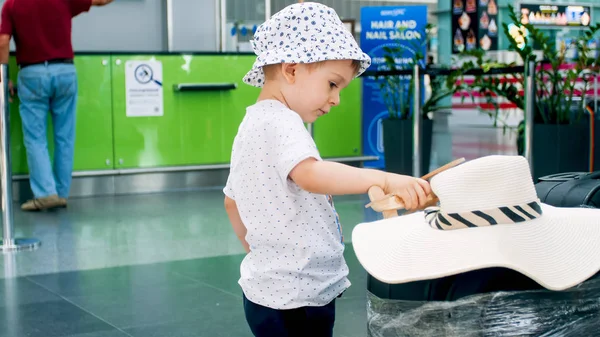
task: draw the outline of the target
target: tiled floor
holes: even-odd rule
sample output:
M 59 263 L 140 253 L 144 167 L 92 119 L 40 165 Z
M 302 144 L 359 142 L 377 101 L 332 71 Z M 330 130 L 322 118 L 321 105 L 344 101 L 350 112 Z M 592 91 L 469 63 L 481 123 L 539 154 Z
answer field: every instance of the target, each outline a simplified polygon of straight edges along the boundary
M 16 210 L 15 227 L 17 237 L 33 237 L 42 240 L 42 246 L 36 251 L 2 255 L 0 274 L 0 336 L 87 337 L 131 336 L 149 337 L 250 336 L 241 306 L 241 291 L 237 283 L 243 250 L 232 231 L 222 206 L 223 196 L 219 189 L 202 191 L 71 200 L 69 209 L 37 214 L 25 214 Z M 352 229 L 359 222 L 376 220 L 377 215 L 363 207 L 367 201 L 364 196 L 336 198 L 336 205 L 341 218 L 347 243 L 346 256 L 350 269 L 351 288 L 337 304 L 335 337 L 358 337 L 366 335 L 366 274 L 355 258 L 352 248 Z M 441 165 L 456 157 L 472 158 L 493 153 L 515 154 L 514 140 L 494 129 L 451 126 L 451 133 L 436 133 L 433 166 Z
M 242 254 L 221 207 L 222 195 L 220 190 L 111 198 L 80 199 L 71 201 L 70 209 L 37 214 L 17 213 L 16 220 L 19 235 L 42 239 L 42 246 L 36 251 L 5 255 L 4 273 L 19 276 L 0 280 L 0 336 L 69 336 L 88 337 L 121 336 L 250 336 L 241 304 L 241 292 L 237 282 Z M 353 285 L 337 303 L 336 336 L 364 336 L 366 332 L 366 274 L 357 261 L 349 242 L 346 252 Z M 336 204 L 349 240 L 353 226 L 364 219 L 374 220 L 377 215 L 364 208 L 366 198 L 358 196 L 338 198 Z M 10 270 L 9 265 L 16 265 L 16 270 Z
M 148 265 L 143 265 L 78 272 L 70 272 L 30 277 L 19 280 L 18 294 L 26 294 L 22 301 L 27 303 L 19 308 L 17 316 L 20 321 L 35 323 L 20 325 L 21 333 L 14 336 L 27 336 L 28 330 L 43 328 L 45 336 L 78 336 L 83 333 L 97 333 L 90 336 L 110 336 L 111 331 L 119 336 L 118 330 L 125 336 L 249 336 L 241 304 L 241 294 L 236 284 L 239 263 L 242 257 L 236 256 L 208 258 Z M 347 297 L 338 301 L 338 308 L 343 314 L 338 316 L 337 332 L 339 336 L 352 336 L 365 328 L 364 289 L 362 273 L 358 272 L 351 279 L 357 283 Z M 12 336 L 5 330 L 0 330 L 1 336 Z

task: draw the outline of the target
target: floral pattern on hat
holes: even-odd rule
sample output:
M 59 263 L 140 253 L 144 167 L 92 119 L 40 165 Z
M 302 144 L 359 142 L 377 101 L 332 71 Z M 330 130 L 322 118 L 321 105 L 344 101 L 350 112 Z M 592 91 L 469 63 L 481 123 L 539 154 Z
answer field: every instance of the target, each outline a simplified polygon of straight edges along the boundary
M 274 15 L 267 21 L 258 27 L 251 44 L 257 58 L 252 68 L 243 79 L 245 83 L 258 87 L 262 87 L 265 80 L 262 67 L 269 64 L 290 63 L 311 63 L 329 60 L 356 60 L 361 62 L 357 76 L 363 73 L 371 65 L 371 58 L 361 50 L 351 33 L 344 25 L 335 11 L 331 8 L 322 4 L 309 2 L 290 5 Z

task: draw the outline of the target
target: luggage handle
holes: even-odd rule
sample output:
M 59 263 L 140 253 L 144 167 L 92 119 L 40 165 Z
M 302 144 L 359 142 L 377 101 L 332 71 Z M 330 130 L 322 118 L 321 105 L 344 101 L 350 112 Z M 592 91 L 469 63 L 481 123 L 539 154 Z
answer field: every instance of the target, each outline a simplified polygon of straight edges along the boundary
M 571 180 L 600 179 L 600 171 L 590 172 L 566 172 L 545 176 L 538 179 L 538 182 L 563 182 Z
M 400 197 L 394 194 L 385 194 L 382 188 L 376 185 L 375 185 L 368 189 L 368 195 L 371 202 L 364 207 L 367 208 L 371 207 L 374 210 L 383 214 L 384 219 L 390 218 L 399 216 L 397 210 L 404 209 L 404 204 Z M 425 175 L 420 179 L 428 180 L 437 174 L 461 164 L 465 162 L 465 158 L 460 158 L 449 163 Z M 433 192 L 427 196 L 427 201 L 424 208 L 436 205 L 439 199 Z M 405 215 L 412 213 L 408 211 Z
M 597 172 L 593 172 L 585 176 L 585 179 L 600 179 L 600 171 L 595 171 Z
M 574 177 L 574 180 L 586 180 L 590 179 L 591 180 L 596 179 L 600 179 L 600 171 L 596 171 L 590 173 L 579 175 L 581 176 Z

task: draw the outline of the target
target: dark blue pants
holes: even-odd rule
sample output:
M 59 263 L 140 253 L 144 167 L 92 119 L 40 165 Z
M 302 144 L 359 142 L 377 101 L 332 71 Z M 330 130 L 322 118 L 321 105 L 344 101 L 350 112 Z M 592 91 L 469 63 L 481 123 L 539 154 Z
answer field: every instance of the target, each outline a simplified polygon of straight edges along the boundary
M 283 310 L 272 309 L 257 304 L 250 301 L 244 296 L 243 301 L 246 319 L 254 336 L 259 337 L 304 337 L 308 336 L 313 337 L 332 337 L 335 318 L 335 300 L 322 307 L 304 307 L 295 309 Z

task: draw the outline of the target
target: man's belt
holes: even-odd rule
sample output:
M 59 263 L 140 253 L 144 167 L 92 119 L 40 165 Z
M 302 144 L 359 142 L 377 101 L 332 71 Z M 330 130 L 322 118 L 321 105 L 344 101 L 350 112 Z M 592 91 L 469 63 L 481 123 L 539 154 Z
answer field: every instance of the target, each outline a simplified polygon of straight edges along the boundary
M 18 66 L 22 69 L 29 66 L 35 65 L 39 65 L 58 64 L 73 64 L 73 59 L 61 58 L 57 59 L 53 59 L 41 62 L 33 63 L 18 64 L 20 65 Z

